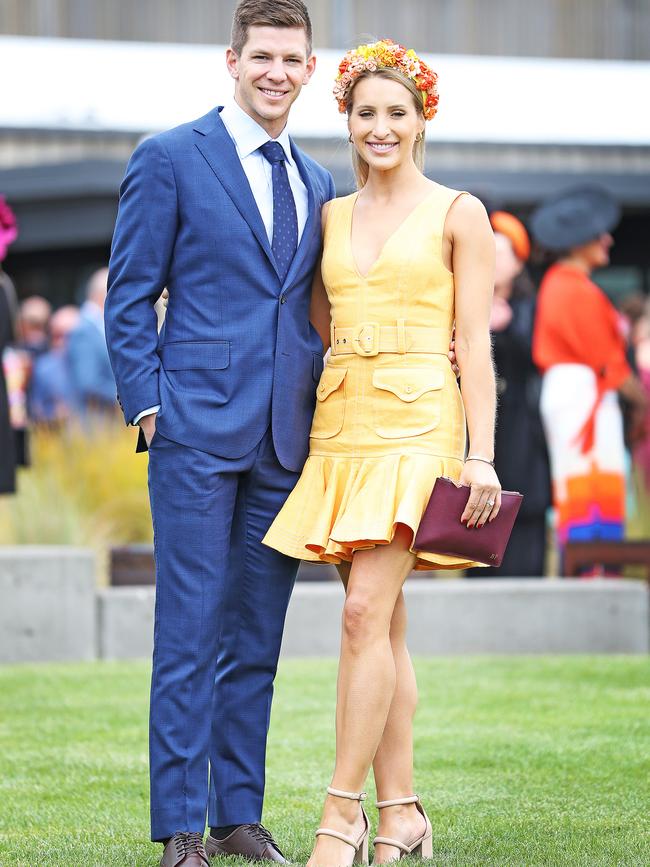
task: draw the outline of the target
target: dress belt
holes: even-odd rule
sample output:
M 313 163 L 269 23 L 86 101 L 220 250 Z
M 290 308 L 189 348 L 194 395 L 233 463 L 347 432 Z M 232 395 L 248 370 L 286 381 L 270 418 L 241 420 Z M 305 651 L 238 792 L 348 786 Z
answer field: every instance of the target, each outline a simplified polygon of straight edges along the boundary
M 406 325 L 404 320 L 397 320 L 396 325 L 384 325 L 374 322 L 364 322 L 352 327 L 339 327 L 331 324 L 331 355 L 356 354 L 365 357 L 371 357 L 381 353 L 391 353 L 395 354 L 416 353 L 448 354 L 451 335 L 447 329 L 431 327 Z

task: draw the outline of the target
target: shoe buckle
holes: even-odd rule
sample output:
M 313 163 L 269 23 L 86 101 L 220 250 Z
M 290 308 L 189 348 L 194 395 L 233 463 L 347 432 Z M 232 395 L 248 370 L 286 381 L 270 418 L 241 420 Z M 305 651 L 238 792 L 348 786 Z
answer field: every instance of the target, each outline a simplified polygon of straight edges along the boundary
M 379 352 L 380 325 L 375 322 L 362 322 L 353 328 L 353 337 L 352 342 L 355 353 L 361 356 L 369 357 L 376 356 Z

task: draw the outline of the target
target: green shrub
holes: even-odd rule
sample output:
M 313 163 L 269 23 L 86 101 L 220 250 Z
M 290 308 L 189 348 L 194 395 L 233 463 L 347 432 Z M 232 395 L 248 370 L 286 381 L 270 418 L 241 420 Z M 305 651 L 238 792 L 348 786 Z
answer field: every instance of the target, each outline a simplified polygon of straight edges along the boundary
M 15 496 L 0 498 L 0 544 L 10 545 L 29 544 L 75 545 L 93 548 L 97 552 L 101 574 L 105 573 L 106 553 L 111 545 L 151 541 L 152 535 L 147 488 L 147 456 L 135 454 L 135 431 L 116 423 L 111 423 L 88 432 L 77 430 L 58 432 L 47 430 L 36 430 L 32 437 L 32 466 L 19 471 L 18 492 Z

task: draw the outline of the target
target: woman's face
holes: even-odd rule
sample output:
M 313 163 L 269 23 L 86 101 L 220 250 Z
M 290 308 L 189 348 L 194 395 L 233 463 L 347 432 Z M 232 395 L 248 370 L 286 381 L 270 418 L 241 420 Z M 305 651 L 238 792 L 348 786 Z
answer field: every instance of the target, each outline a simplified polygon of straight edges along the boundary
M 585 244 L 571 250 L 572 256 L 581 260 L 588 266 L 589 270 L 605 267 L 609 264 L 610 258 L 609 252 L 614 243 L 613 237 L 609 233 L 605 233 L 597 238 Z
M 378 76 L 370 76 L 360 80 L 354 88 L 348 123 L 353 142 L 360 156 L 372 168 L 382 171 L 393 169 L 406 162 L 413 160 L 412 152 L 416 136 L 424 131 L 425 121 L 423 115 L 416 110 L 412 94 L 406 87 L 396 81 Z

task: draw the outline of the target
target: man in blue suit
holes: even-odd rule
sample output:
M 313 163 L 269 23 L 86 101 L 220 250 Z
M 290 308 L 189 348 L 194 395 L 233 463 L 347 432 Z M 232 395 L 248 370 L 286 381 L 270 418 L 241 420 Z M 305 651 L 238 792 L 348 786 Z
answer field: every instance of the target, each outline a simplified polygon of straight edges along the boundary
M 145 140 L 133 154 L 123 183 L 111 258 L 106 315 L 107 340 L 126 422 L 140 424 L 140 447 L 149 447 L 149 484 L 154 530 L 157 585 L 150 723 L 151 837 L 165 844 L 162 867 L 200 867 L 212 854 L 242 854 L 252 859 L 285 860 L 269 832 L 260 824 L 264 789 L 265 749 L 274 680 L 286 611 L 298 563 L 262 545 L 260 541 L 294 485 L 306 457 L 317 382 L 322 370 L 322 345 L 309 321 L 310 286 L 321 243 L 320 207 L 335 195 L 331 175 L 298 149 L 285 131 L 290 107 L 314 71 L 309 15 L 301 0 L 242 0 L 236 8 L 227 64 L 235 83 L 235 98 L 196 121 Z M 153 305 L 166 286 L 170 294 L 165 326 L 158 336 Z M 204 850 L 206 807 L 211 831 Z

